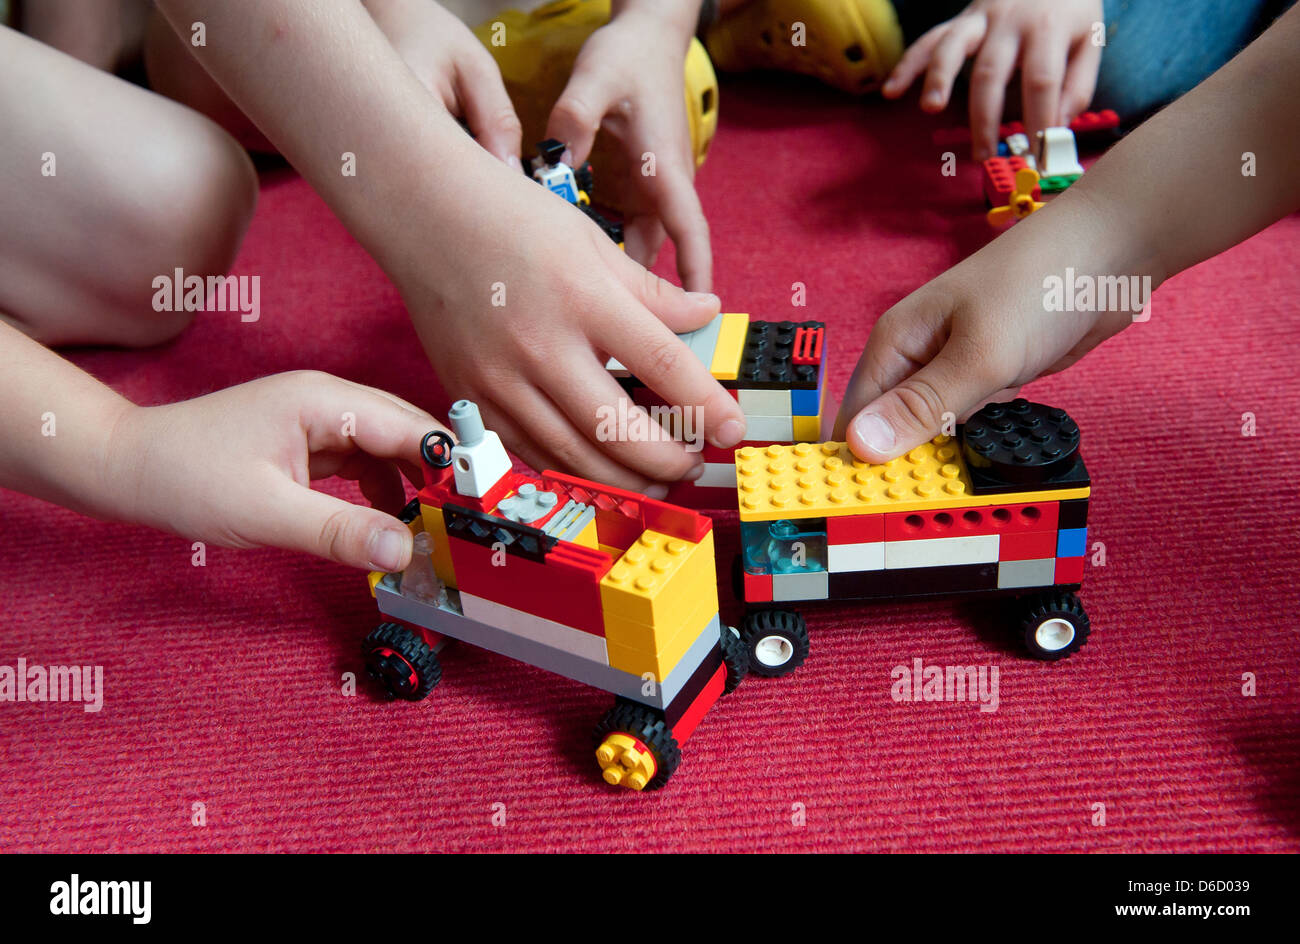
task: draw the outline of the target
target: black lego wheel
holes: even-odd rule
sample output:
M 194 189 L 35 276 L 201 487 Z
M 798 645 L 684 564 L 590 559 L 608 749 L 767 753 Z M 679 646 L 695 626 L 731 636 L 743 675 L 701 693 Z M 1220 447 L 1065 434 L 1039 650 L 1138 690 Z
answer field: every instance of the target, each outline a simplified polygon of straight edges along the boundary
M 789 674 L 803 664 L 809 654 L 810 642 L 805 622 L 799 614 L 779 609 L 754 610 L 746 614 L 741 636 L 748 655 L 750 672 L 767 677 L 779 677 Z
M 723 695 L 729 694 L 734 691 L 748 674 L 750 663 L 750 655 L 738 632 L 724 623 L 721 627 L 721 647 L 723 660 L 726 670 L 726 679 Z
M 1020 609 L 1018 627 L 1029 655 L 1044 661 L 1059 661 L 1067 658 L 1085 645 L 1090 634 L 1090 620 L 1077 596 L 1069 592 L 1047 592 L 1022 599 L 1018 604 Z
M 368 674 L 380 682 L 392 696 L 413 701 L 421 700 L 429 695 L 441 679 L 441 668 L 436 656 L 424 641 L 407 627 L 392 622 L 380 624 L 362 643 L 362 653 Z
M 661 712 L 636 703 L 620 700 L 604 717 L 594 730 L 598 761 L 602 768 L 604 779 L 611 784 L 631 786 L 635 789 L 654 790 L 663 787 L 681 763 L 681 751 Z M 634 759 L 630 757 L 625 762 L 611 745 L 607 746 L 606 741 L 614 735 L 623 735 L 634 739 L 647 749 L 653 758 L 654 770 L 643 786 L 636 786 L 630 779 L 639 772 L 635 764 L 628 766 Z

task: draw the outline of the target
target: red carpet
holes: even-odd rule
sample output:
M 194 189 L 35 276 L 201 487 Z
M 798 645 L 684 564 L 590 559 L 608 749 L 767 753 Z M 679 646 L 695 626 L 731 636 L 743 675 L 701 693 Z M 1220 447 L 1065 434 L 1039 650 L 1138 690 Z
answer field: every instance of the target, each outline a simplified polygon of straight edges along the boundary
M 1300 708 L 1295 469 L 1300 468 L 1297 279 L 1300 220 L 1294 217 L 1160 289 L 1152 318 L 1030 394 L 1068 409 L 1081 425 L 1094 488 L 1089 540 L 1105 542 L 1108 565 L 1090 568 L 1082 591 L 1096 631 L 1083 653 L 1058 666 L 1021 660 L 979 606 L 938 603 L 809 610 L 814 655 L 792 678 L 748 681 L 704 720 L 667 790 L 643 796 L 609 789 L 598 779 L 588 737 L 609 696 L 465 646 L 445 653 L 443 685 L 424 704 L 384 703 L 363 683 L 356 698 L 340 695 L 342 673 L 360 671 L 357 643 L 377 620 L 363 574 L 284 552 L 209 550 L 206 568 L 192 568 L 188 541 L 125 526 L 100 524 L 10 493 L 0 498 L 0 568 L 5 585 L 1 664 L 102 664 L 105 707 L 93 715 L 72 704 L 0 704 L 0 849 L 65 851 L 396 850 L 687 850 L 1300 851 Z M 942 178 L 928 120 L 909 105 L 852 102 L 802 82 L 748 81 L 723 85 L 721 129 L 699 183 L 714 232 L 718 289 L 727 307 L 773 320 L 789 314 L 791 282 L 806 282 L 810 307 L 794 313 L 830 324 L 832 389 L 841 393 L 872 320 L 886 307 L 987 240 L 976 168 Z M 315 366 L 437 408 L 434 380 L 392 287 L 301 180 L 271 173 L 236 273 L 262 275 L 262 321 L 243 325 L 236 314 L 206 314 L 174 345 L 146 352 L 78 352 L 76 361 L 141 403 L 181 399 L 271 372 Z M 916 658 L 942 665 L 999 665 L 1002 703 L 995 713 L 962 703 L 896 704 L 890 697 L 890 669 Z M 720 556 L 736 550 L 735 516 L 718 519 Z M 1244 412 L 1257 415 L 1258 436 L 1241 437 Z M 1242 696 L 1243 673 L 1254 673 L 1257 696 Z

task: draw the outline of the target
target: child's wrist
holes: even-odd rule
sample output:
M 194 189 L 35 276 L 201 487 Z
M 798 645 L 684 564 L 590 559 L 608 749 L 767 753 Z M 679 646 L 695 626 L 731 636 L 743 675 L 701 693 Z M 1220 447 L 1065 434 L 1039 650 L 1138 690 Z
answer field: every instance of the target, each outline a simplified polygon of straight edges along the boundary
M 701 4 L 699 0 L 614 0 L 611 6 L 611 24 L 630 16 L 640 18 L 649 29 L 658 29 L 675 41 L 680 40 L 683 50 L 697 31 Z

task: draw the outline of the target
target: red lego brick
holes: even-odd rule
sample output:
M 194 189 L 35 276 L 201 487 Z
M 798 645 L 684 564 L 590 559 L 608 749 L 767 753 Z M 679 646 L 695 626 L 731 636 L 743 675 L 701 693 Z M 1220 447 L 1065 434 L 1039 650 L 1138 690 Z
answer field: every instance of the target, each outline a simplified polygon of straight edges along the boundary
M 744 601 L 750 603 L 771 602 L 773 594 L 773 582 L 771 574 L 759 575 L 743 572 L 743 585 Z
M 1076 117 L 1069 125 L 1070 130 L 1079 135 L 1116 129 L 1119 125 L 1119 117 L 1114 110 L 1107 109 L 1099 112 L 1085 112 Z
M 1054 581 L 1057 585 L 1068 584 L 1082 584 L 1085 557 L 1074 557 L 1072 558 L 1057 558 Z
M 725 664 L 718 667 L 704 688 L 672 729 L 672 733 L 679 746 L 688 739 L 708 711 L 722 695 L 725 687 L 726 673 Z
M 800 327 L 796 330 L 792 362 L 796 365 L 818 365 L 821 361 L 824 338 L 824 327 Z
M 529 483 L 538 484 L 538 480 L 530 476 L 512 471 L 505 473 L 482 498 L 461 495 L 455 490 L 454 477 L 450 468 L 441 470 L 445 474 L 437 481 L 430 483 L 418 494 L 422 503 L 441 508 L 448 503 L 487 514 L 491 514 L 500 501 L 521 485 Z
M 999 545 L 999 561 L 1041 560 L 1055 556 L 1059 532 L 1053 531 L 1010 533 L 1001 535 Z
M 600 581 L 613 562 L 608 554 L 565 542 L 558 543 L 541 563 L 506 552 L 504 566 L 493 566 L 493 558 L 496 553 L 492 548 L 450 535 L 449 543 L 458 586 L 461 591 L 600 636 L 604 636 L 604 621 L 600 592 Z
M 985 506 L 968 509 L 955 508 L 938 511 L 895 512 L 885 514 L 884 540 L 891 541 L 971 535 L 1010 534 L 1049 531 L 1055 532 L 1058 525 L 1059 502 L 1044 502 L 994 506 Z M 1042 556 L 1054 556 L 1054 545 L 1050 552 Z
M 862 515 L 831 517 L 827 518 L 827 544 L 831 545 L 879 542 L 885 540 L 885 515 L 881 514 Z
M 597 509 L 598 535 L 600 534 L 602 511 L 613 513 L 634 521 L 637 530 L 631 540 L 635 540 L 644 530 L 654 530 L 672 537 L 698 544 L 712 529 L 712 520 L 691 510 L 652 499 L 637 493 L 548 470 L 542 476 L 543 486 L 575 500 L 591 505 Z M 615 543 L 599 537 L 601 543 L 623 547 L 630 546 L 631 541 Z M 606 521 L 613 525 L 607 514 Z
M 989 203 L 994 206 L 1005 205 L 1015 188 L 1015 177 L 1017 172 L 1027 166 L 1025 159 L 1016 155 L 1008 157 L 992 157 L 983 162 L 984 177 L 983 181 L 985 196 Z M 1041 200 L 1041 187 L 1035 186 L 1033 193 L 1034 200 Z

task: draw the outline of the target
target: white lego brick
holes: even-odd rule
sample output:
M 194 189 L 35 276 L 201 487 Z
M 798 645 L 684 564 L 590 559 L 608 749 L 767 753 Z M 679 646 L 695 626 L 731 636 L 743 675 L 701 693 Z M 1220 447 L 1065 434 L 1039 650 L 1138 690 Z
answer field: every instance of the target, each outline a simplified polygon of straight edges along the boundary
M 617 378 L 630 377 L 631 375 L 630 370 L 623 365 L 615 358 L 612 357 L 607 360 L 605 366 L 612 376 Z
M 1031 148 L 1029 140 L 1026 134 L 1022 133 L 1009 135 L 1006 139 L 1006 143 L 1010 156 L 1018 156 L 1026 159 L 1029 166 L 1033 166 L 1034 158 L 1031 152 Z
M 481 439 L 470 445 L 458 444 L 452 448 L 451 455 L 456 491 L 461 495 L 472 497 L 483 497 L 513 466 L 495 431 L 485 431 Z
M 1021 561 L 1004 561 L 999 564 L 998 575 L 998 588 L 1041 587 L 1054 585 L 1056 558 L 1050 558 Z
M 781 417 L 793 414 L 791 390 L 787 389 L 739 389 L 737 400 L 744 414 L 759 417 Z
M 752 416 L 746 415 L 746 430 L 745 439 L 755 441 L 792 442 L 794 438 L 793 423 L 793 417 L 788 415 L 784 416 Z
M 998 562 L 1000 539 L 998 535 L 966 535 L 954 537 L 892 541 L 885 542 L 885 569 L 896 569 L 989 563 Z
M 773 601 L 799 601 L 825 599 L 829 598 L 828 583 L 828 573 L 824 571 L 808 573 L 773 574 Z
M 1037 169 L 1042 177 L 1053 177 L 1083 174 L 1083 169 L 1078 160 L 1076 142 L 1073 132 L 1067 127 L 1054 127 L 1038 132 L 1037 141 Z
M 608 663 L 605 641 L 603 637 L 528 613 L 497 602 L 463 592 L 459 595 L 464 615 L 473 620 L 500 628 L 516 635 L 587 660 Z
M 737 480 L 736 467 L 734 463 L 717 463 L 705 462 L 703 474 L 693 483 L 698 487 L 725 488 L 737 489 Z
M 877 570 L 885 569 L 885 542 L 863 542 L 865 543 L 833 544 L 828 546 L 828 571 L 832 573 Z

